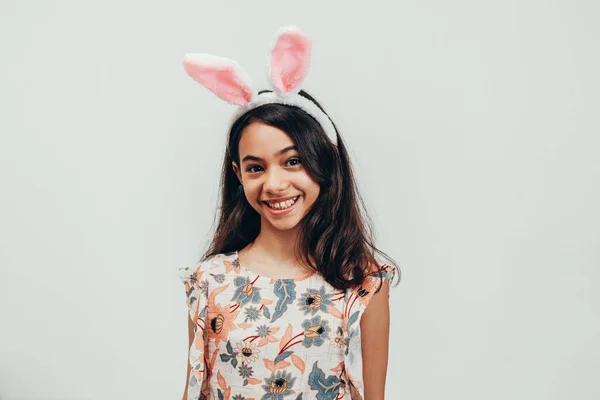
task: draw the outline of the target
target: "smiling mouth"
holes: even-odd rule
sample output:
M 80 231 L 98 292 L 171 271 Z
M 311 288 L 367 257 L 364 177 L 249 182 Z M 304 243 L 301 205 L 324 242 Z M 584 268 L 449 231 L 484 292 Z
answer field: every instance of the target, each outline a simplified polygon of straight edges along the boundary
M 270 208 L 274 210 L 284 210 L 293 206 L 300 196 L 295 196 L 295 197 L 291 199 L 284 202 L 278 203 L 271 203 L 264 201 L 262 202 Z

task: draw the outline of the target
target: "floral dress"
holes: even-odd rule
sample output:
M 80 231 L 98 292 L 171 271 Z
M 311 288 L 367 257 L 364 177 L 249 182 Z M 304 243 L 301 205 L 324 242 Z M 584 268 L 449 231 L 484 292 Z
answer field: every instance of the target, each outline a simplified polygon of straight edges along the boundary
M 350 386 L 354 386 L 356 392 L 364 399 L 360 330 L 360 319 L 375 290 L 383 279 L 392 281 L 395 269 L 385 264 L 380 264 L 369 273 L 362 285 L 344 291 L 336 289 L 323 279 L 317 271 L 311 271 L 294 279 L 279 279 L 262 276 L 239 265 L 238 251 L 215 255 L 199 262 L 195 266 L 178 269 L 185 286 L 190 317 L 194 324 L 195 335 L 189 353 L 191 370 L 187 388 L 187 400 L 294 400 L 307 399 L 330 400 L 351 400 Z

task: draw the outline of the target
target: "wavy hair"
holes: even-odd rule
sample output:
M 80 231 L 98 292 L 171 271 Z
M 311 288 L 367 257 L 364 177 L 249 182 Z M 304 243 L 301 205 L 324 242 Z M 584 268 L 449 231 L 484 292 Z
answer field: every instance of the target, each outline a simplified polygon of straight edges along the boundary
M 243 248 L 255 240 L 260 232 L 260 216 L 250 205 L 243 194 L 238 191 L 239 181 L 232 167 L 233 160 L 239 166 L 239 144 L 244 128 L 257 121 L 284 131 L 295 144 L 305 170 L 320 187 L 320 193 L 314 204 L 301 221 L 295 248 L 296 257 L 321 274 L 326 281 L 336 288 L 342 290 L 362 284 L 367 274 L 372 273 L 372 265 L 380 266 L 376 253 L 387 260 L 388 264 L 398 270 L 396 277 L 400 280 L 400 270 L 396 262 L 374 244 L 372 222 L 357 188 L 347 150 L 335 124 L 338 146 L 331 144 L 321 126 L 313 117 L 298 107 L 280 104 L 266 104 L 253 109 L 240 116 L 232 125 L 228 137 L 222 168 L 220 183 L 220 203 L 217 226 L 208 250 L 203 255 L 203 260 L 220 253 L 229 253 Z M 312 101 L 324 112 L 323 107 L 305 91 L 299 91 L 300 95 Z M 315 265 L 310 262 L 313 257 Z

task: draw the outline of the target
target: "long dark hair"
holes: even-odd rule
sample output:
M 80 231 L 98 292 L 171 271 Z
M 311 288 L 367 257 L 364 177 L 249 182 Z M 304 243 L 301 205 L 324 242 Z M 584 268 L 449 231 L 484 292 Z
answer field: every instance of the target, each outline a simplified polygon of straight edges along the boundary
M 220 253 L 228 253 L 239 250 L 255 240 L 260 232 L 260 216 L 250 205 L 243 194 L 238 192 L 239 181 L 232 167 L 232 161 L 240 165 L 238 147 L 244 128 L 256 121 L 278 128 L 287 133 L 295 144 L 305 170 L 320 187 L 319 197 L 300 223 L 299 235 L 296 244 L 296 257 L 320 273 L 326 281 L 336 288 L 342 290 L 361 284 L 373 266 L 379 265 L 375 252 L 387 260 L 387 264 L 397 269 L 398 274 L 393 274 L 400 280 L 400 270 L 395 261 L 374 245 L 372 222 L 366 211 L 363 199 L 358 192 L 347 150 L 336 126 L 337 146 L 331 144 L 321 126 L 313 117 L 298 107 L 280 104 L 266 104 L 246 112 L 235 121 L 230 130 L 222 167 L 220 204 L 217 227 L 209 247 L 202 257 L 206 259 Z M 324 112 L 323 108 L 314 98 L 304 91 L 299 91 L 300 95 L 312 101 Z M 315 260 L 315 266 L 311 262 L 310 255 Z

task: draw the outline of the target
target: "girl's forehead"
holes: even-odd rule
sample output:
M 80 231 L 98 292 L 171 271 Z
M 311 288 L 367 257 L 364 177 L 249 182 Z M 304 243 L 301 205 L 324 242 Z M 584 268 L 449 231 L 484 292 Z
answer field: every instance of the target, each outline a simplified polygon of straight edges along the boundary
M 255 156 L 263 158 L 268 158 L 280 156 L 278 152 L 295 144 L 289 136 L 282 130 L 278 128 L 258 122 L 253 122 L 244 129 L 241 136 L 239 144 L 239 153 L 242 158 L 249 154 Z

